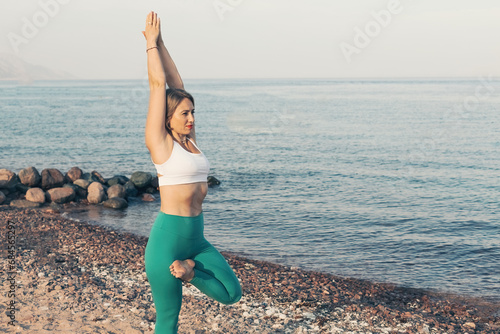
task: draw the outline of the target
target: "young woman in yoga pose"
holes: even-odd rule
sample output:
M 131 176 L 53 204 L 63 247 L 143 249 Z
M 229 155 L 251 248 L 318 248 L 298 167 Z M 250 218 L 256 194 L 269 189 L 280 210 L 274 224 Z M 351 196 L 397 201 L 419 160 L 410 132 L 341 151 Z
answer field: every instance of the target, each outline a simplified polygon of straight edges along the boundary
M 151 230 L 145 253 L 145 263 L 146 273 L 151 287 L 156 310 L 155 334 L 177 333 L 177 325 L 182 299 L 182 281 L 188 282 L 210 297 L 224 304 L 236 303 L 241 297 L 241 289 L 238 279 L 224 258 L 204 237 L 203 232 L 204 223 L 202 203 L 208 191 L 207 179 L 209 168 L 209 162 L 197 146 L 195 133 L 194 98 L 184 90 L 183 82 L 163 42 L 160 31 L 160 20 L 155 12 L 150 12 L 147 17 L 144 35 L 147 42 L 146 48 L 150 93 L 149 107 L 145 131 L 145 143 L 158 173 L 161 208 Z

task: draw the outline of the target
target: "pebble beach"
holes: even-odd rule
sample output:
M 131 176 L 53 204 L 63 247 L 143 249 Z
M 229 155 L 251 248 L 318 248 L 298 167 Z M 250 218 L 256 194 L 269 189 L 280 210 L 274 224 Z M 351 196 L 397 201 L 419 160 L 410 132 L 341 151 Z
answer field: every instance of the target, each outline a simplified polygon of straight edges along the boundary
M 2 249 L 2 268 L 9 268 L 1 277 L 0 309 L 2 314 L 1 333 L 154 333 L 155 311 L 151 293 L 144 268 L 144 254 L 147 238 L 83 222 L 65 219 L 54 208 L 22 209 L 1 205 L 0 210 Z M 499 304 L 475 298 L 470 298 L 347 278 L 249 259 L 230 253 L 223 253 L 241 281 L 244 296 L 236 305 L 226 306 L 211 300 L 200 293 L 192 286 L 185 284 L 183 305 L 180 316 L 178 333 L 500 333 Z M 15 252 L 7 250 L 14 240 Z

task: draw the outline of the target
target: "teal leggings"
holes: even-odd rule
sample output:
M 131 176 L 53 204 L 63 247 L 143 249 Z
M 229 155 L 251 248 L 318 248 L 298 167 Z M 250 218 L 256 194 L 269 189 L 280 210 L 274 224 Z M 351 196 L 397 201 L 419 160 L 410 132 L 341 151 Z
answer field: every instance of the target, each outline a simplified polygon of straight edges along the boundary
M 171 274 L 169 267 L 176 260 L 192 259 L 195 263 L 194 276 L 190 283 L 208 296 L 224 304 L 233 304 L 240 300 L 242 292 L 238 279 L 225 259 L 204 237 L 203 233 L 204 227 L 203 213 L 194 217 L 189 217 L 166 214 L 160 211 L 152 227 L 145 251 L 145 264 L 146 272 L 151 288 L 156 310 L 156 317 L 155 334 L 177 333 L 177 323 L 182 301 L 182 281 Z

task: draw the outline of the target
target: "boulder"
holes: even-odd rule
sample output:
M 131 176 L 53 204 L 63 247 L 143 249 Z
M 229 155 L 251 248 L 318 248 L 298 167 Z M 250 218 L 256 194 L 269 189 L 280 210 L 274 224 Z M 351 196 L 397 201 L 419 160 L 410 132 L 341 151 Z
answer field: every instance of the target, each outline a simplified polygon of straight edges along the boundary
M 132 182 L 133 181 L 127 181 L 124 186 L 126 190 L 127 196 L 128 197 L 133 197 L 137 196 L 138 192 L 137 188 L 135 186 Z
M 88 181 L 84 179 L 78 179 L 74 181 L 73 184 L 78 186 L 83 189 L 87 190 L 91 182 Z
M 120 184 L 123 185 L 129 180 L 126 176 L 120 175 L 116 175 L 111 178 L 107 180 L 107 184 L 110 186 L 112 186 L 116 184 Z
M 0 188 L 9 188 L 14 187 L 17 182 L 16 174 L 9 170 L 5 169 L 0 169 Z
M 25 199 L 16 199 L 18 200 L 13 200 L 10 202 L 10 206 L 16 207 L 19 208 L 33 208 L 40 207 L 41 204 L 39 203 L 29 201 Z
M 127 193 L 125 188 L 123 185 L 119 184 L 115 184 L 108 188 L 107 192 L 108 198 L 118 197 L 123 198 L 125 198 Z
M 151 185 L 152 176 L 151 174 L 146 172 L 136 171 L 131 175 L 130 180 L 135 186 L 137 188 L 145 188 Z
M 41 177 L 41 176 L 38 171 L 35 167 L 27 167 L 29 168 L 22 169 L 19 173 L 18 175 L 21 183 L 29 187 L 36 187 L 40 185 Z
M 83 173 L 81 177 L 81 179 L 83 179 L 89 182 L 89 184 L 93 182 L 100 182 L 98 178 L 90 173 Z
M 141 199 L 142 201 L 151 202 L 155 201 L 156 199 L 153 194 L 147 193 L 143 193 L 141 197 Z
M 62 173 L 58 170 L 56 169 L 43 169 L 41 175 L 42 179 L 41 181 L 42 189 L 46 189 L 45 190 L 53 188 L 60 187 L 64 184 L 64 177 Z
M 220 181 L 214 177 L 213 176 L 209 176 L 207 179 L 207 183 L 209 187 L 212 187 L 220 185 Z
M 21 183 L 17 183 L 14 188 L 17 192 L 24 194 L 26 194 L 26 193 L 30 188 L 30 187 L 25 185 Z
M 68 187 L 59 187 L 57 188 L 53 188 L 47 191 L 47 197 L 48 201 L 53 202 L 60 204 L 66 203 L 72 201 L 75 197 L 75 192 L 72 188 Z
M 155 188 L 156 189 L 160 188 L 159 187 L 159 180 L 158 176 L 154 176 L 152 179 L 151 183 L 151 187 Z
M 107 183 L 106 182 L 102 175 L 98 172 L 94 170 L 94 171 L 91 172 L 91 176 L 99 182 L 103 184 Z
M 73 182 L 77 180 L 77 179 L 81 179 L 83 173 L 81 169 L 77 167 L 73 167 L 66 173 L 65 178 L 66 182 Z
M 64 187 L 72 188 L 74 190 L 75 194 L 76 197 L 85 198 L 87 197 L 87 190 L 77 185 L 72 183 L 68 183 L 63 186 Z
M 34 188 L 30 188 L 26 193 L 26 200 L 37 203 L 44 203 L 46 198 L 45 193 L 41 188 L 36 187 Z
M 103 206 L 115 209 L 122 209 L 127 207 L 128 206 L 128 202 L 124 199 L 119 197 L 113 197 L 103 202 Z
M 93 204 L 97 204 L 102 202 L 105 198 L 105 191 L 103 186 L 100 182 L 94 181 L 89 186 L 87 190 L 88 192 L 87 199 L 89 203 Z
M 0 204 L 1 204 L 5 201 L 6 197 L 6 196 L 1 190 L 0 193 Z

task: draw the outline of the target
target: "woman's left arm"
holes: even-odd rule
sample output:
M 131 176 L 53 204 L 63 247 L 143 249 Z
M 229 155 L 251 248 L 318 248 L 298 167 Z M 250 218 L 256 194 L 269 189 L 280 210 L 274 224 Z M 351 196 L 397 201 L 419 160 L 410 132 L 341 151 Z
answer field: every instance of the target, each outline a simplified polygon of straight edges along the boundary
M 184 85 L 181 77 L 172 58 L 169 53 L 164 43 L 160 32 L 158 40 L 158 49 L 163 67 L 165 71 L 167 85 L 169 88 L 184 89 Z

